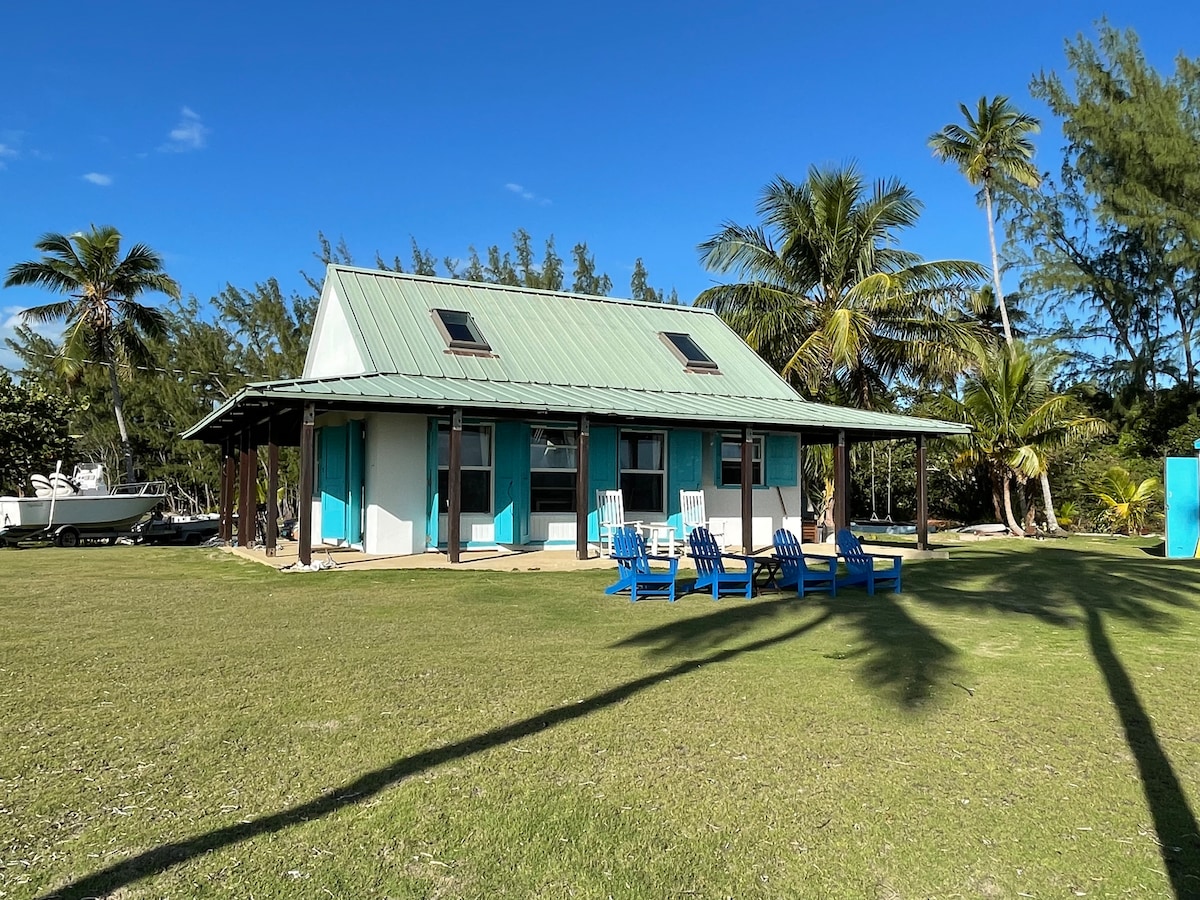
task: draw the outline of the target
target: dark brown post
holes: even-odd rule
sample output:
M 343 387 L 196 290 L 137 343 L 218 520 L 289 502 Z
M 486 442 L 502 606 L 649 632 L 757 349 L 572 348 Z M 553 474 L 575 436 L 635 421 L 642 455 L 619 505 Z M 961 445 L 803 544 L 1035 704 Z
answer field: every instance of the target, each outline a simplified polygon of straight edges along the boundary
M 577 465 L 576 488 L 576 547 L 577 559 L 584 560 L 589 559 L 588 541 L 589 491 L 589 459 L 590 425 L 589 417 L 585 414 L 580 416 L 578 427 L 576 453 Z
M 925 435 L 918 435 L 916 447 L 916 512 L 917 546 L 919 550 L 928 550 L 928 510 L 926 440 Z
M 266 556 L 273 557 L 277 554 L 278 531 L 278 477 L 279 447 L 275 440 L 269 423 L 268 452 L 267 456 L 268 476 L 266 522 Z
M 246 430 L 239 434 L 238 507 L 238 523 L 237 546 L 242 547 L 250 547 L 253 530 L 253 507 L 251 498 L 253 474 L 251 470 L 250 449 L 250 436 Z
M 235 481 L 235 462 L 232 439 L 226 440 L 223 446 L 222 475 L 221 485 L 220 536 L 223 543 L 227 545 L 231 544 L 233 540 L 233 524 Z
M 300 452 L 298 530 L 298 551 L 300 564 L 306 566 L 311 565 L 312 525 L 312 506 L 314 475 L 314 437 L 315 407 L 312 403 L 304 405 L 302 424 L 300 435 Z
M 455 409 L 452 414 L 449 443 L 448 490 L 448 534 L 447 538 L 449 563 L 455 564 L 460 562 L 461 517 L 461 461 L 462 415 L 461 409 Z
M 753 522 L 753 433 L 749 427 L 743 427 L 742 432 L 741 461 L 741 486 L 742 551 L 745 555 L 753 552 L 753 538 L 752 534 Z
M 835 529 L 849 528 L 849 459 L 849 451 L 845 431 L 839 430 L 834 448 L 834 523 Z

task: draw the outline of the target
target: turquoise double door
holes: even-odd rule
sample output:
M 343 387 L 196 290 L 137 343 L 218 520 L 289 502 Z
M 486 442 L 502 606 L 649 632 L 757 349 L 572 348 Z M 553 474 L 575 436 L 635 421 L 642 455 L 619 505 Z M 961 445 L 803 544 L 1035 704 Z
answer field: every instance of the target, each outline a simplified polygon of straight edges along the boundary
M 364 483 L 364 433 L 361 421 L 350 421 L 343 425 L 322 427 L 318 433 L 318 488 L 321 505 L 320 536 L 324 542 L 338 542 L 351 545 L 361 544 L 363 539 L 362 518 L 362 503 Z

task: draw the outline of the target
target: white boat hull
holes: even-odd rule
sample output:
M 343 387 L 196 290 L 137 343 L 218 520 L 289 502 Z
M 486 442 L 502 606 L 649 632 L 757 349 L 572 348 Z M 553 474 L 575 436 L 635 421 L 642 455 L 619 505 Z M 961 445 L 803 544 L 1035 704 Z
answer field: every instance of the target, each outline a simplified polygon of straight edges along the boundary
M 126 530 L 166 498 L 165 493 L 153 493 L 94 495 L 76 495 L 52 498 L 32 498 L 0 497 L 0 538 L 13 539 L 30 536 L 43 532 L 54 532 L 69 525 L 81 535 L 118 532 Z

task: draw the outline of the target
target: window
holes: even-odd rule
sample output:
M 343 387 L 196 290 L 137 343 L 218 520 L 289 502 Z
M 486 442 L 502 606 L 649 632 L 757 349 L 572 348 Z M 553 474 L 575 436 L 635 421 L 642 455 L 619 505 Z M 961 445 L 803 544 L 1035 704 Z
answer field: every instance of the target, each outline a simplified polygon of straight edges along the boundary
M 741 456 L 742 440 L 740 436 L 722 435 L 720 443 L 720 484 L 728 486 L 741 486 Z M 764 485 L 763 468 L 764 436 L 753 436 L 751 485 Z
M 620 433 L 619 450 L 619 484 L 622 491 L 625 509 L 643 512 L 665 512 L 665 433 L 624 431 Z
M 491 348 L 474 321 L 470 313 L 458 310 L 434 309 L 431 312 L 438 327 L 449 348 L 453 350 L 463 350 L 489 353 Z
M 488 425 L 464 425 L 462 429 L 461 450 L 461 513 L 490 513 L 492 509 L 492 427 Z M 449 513 L 449 450 L 450 428 L 449 423 L 438 423 L 438 478 L 439 512 Z
M 683 333 L 662 332 L 661 337 L 684 364 L 688 371 L 710 372 L 715 373 L 719 372 L 716 362 L 704 352 L 690 335 Z
M 531 512 L 576 512 L 577 456 L 577 435 L 575 430 L 537 427 L 532 430 L 530 446 L 530 468 Z

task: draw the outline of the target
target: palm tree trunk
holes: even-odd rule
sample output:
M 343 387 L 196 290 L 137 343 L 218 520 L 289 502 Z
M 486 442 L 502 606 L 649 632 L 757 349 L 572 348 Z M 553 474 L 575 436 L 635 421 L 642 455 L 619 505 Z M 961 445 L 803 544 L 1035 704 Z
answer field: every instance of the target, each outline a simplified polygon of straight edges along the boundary
M 1006 519 L 1006 523 L 1014 536 L 1024 536 L 1024 532 L 1019 525 L 1013 512 L 1011 500 L 1011 478 L 1006 474 L 1002 476 L 1002 491 L 1004 511 Z
M 1047 524 L 1047 530 L 1052 534 L 1056 534 L 1061 530 L 1054 510 L 1049 481 L 1046 471 L 1043 470 L 1039 476 L 1046 516 Z
M 996 298 L 1000 311 L 1004 336 L 1007 345 L 1011 347 L 1013 343 L 1013 339 L 1007 310 L 1001 286 L 998 253 L 995 234 L 993 205 L 990 185 L 985 181 L 983 185 L 992 263 L 993 283 Z
M 114 410 L 120 436 L 126 472 L 126 482 L 132 484 L 135 480 L 131 446 L 123 412 L 123 398 L 120 391 L 115 362 L 113 358 L 111 348 L 105 345 L 105 364 L 108 369 Z

